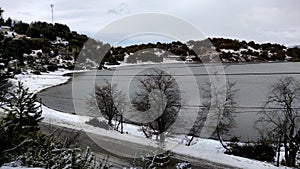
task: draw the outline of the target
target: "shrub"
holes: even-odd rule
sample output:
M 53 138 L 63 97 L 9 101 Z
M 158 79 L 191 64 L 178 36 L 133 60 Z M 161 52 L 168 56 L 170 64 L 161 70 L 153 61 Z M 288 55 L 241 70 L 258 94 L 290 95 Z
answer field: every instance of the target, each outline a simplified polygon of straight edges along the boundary
M 192 169 L 191 164 L 187 162 L 183 162 L 181 163 L 177 163 L 175 167 L 177 168 L 175 169 Z
M 47 71 L 54 71 L 58 70 L 58 69 L 57 65 L 53 64 L 49 65 L 48 65 L 47 69 L 49 70 Z
M 275 148 L 273 145 L 265 143 L 259 143 L 249 144 L 251 143 L 243 144 L 239 144 L 236 142 L 234 142 L 229 144 L 229 150 L 226 150 L 225 153 L 226 154 L 234 155 L 257 160 L 261 161 L 274 162 L 274 158 L 276 154 Z

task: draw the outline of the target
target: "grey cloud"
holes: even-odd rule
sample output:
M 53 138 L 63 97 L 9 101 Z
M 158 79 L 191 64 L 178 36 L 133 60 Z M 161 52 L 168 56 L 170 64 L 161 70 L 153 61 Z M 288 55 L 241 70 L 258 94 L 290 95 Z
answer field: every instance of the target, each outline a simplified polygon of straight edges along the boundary
M 20 11 L 16 13 L 19 13 L 17 14 L 28 16 L 35 16 L 31 13 L 26 11 Z
M 54 17 L 56 22 L 60 22 L 69 25 L 72 30 L 91 35 L 95 33 L 105 26 L 121 18 L 125 15 L 133 13 L 137 14 L 153 12 L 168 14 L 179 17 L 193 24 L 206 35 L 212 37 L 224 37 L 263 42 L 267 41 L 271 42 L 287 44 L 295 43 L 300 44 L 300 22 L 298 22 L 300 15 L 300 4 L 298 0 L 268 0 L 264 1 L 258 0 L 244 0 L 246 1 L 234 0 L 221 1 L 217 0 L 199 0 L 179 1 L 175 3 L 171 0 L 166 0 L 162 1 L 156 0 L 129 0 L 125 2 L 121 0 L 108 1 L 102 0 L 79 1 L 63 0 L 52 2 L 53 1 L 28 0 L 20 1 L 13 0 L 9 1 L 3 1 L 1 5 L 5 9 L 4 17 L 9 17 L 27 22 L 30 22 L 39 20 L 51 22 L 50 3 L 54 3 Z M 147 27 L 153 27 L 162 25 L 156 25 L 148 24 Z M 179 26 L 177 31 L 181 31 Z
M 109 14 L 114 14 L 119 15 L 119 12 L 117 10 L 111 9 L 109 10 L 108 11 Z
M 118 7 L 111 9 L 110 9 L 107 11 L 108 13 L 109 14 L 122 15 L 131 13 L 130 8 L 129 10 L 128 4 L 124 3 L 120 3 Z

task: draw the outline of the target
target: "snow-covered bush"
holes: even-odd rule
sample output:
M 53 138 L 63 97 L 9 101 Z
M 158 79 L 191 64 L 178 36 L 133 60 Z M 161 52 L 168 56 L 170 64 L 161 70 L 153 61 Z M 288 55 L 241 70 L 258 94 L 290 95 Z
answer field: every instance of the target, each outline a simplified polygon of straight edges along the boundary
M 192 169 L 191 164 L 187 162 L 183 162 L 181 163 L 177 163 L 175 167 L 177 168 L 175 169 Z
M 228 147 L 230 148 L 224 152 L 227 154 L 234 155 L 252 159 L 260 160 L 261 161 L 274 162 L 274 158 L 276 154 L 275 148 L 272 144 L 264 143 L 252 143 L 254 144 L 248 143 L 244 144 L 240 144 L 236 142 L 231 142 Z
M 154 152 L 150 154 L 146 154 L 145 156 L 142 156 L 142 161 L 143 161 L 145 166 L 144 167 L 149 169 L 153 169 L 165 167 L 170 161 L 170 152 L 166 151 L 168 152 L 160 153 L 156 153 Z
M 97 162 L 93 153 L 88 146 L 86 149 L 65 147 L 63 143 L 55 141 L 55 137 L 52 135 L 38 134 L 40 136 L 30 142 L 30 146 L 27 147 L 28 151 L 20 155 L 16 158 L 10 160 L 17 161 L 20 166 L 36 167 L 40 167 L 50 169 L 75 169 L 73 168 L 80 169 L 93 169 L 97 168 L 102 169 L 106 169 L 111 167 L 107 165 L 107 161 L 103 160 L 102 162 Z

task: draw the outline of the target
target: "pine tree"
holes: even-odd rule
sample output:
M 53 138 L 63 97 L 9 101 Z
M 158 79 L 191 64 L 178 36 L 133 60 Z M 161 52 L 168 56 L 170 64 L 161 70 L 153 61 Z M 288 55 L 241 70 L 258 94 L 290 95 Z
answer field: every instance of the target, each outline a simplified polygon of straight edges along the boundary
M 0 25 L 3 25 L 4 24 L 4 20 L 2 16 L 2 14 L 4 11 L 0 6 Z
M 4 108 L 7 114 L 3 119 L 4 123 L 4 127 L 6 128 L 7 135 L 10 140 L 11 148 L 12 148 L 18 145 L 34 136 L 39 130 L 39 123 L 42 119 L 41 115 L 42 113 L 38 104 L 37 106 L 37 97 L 28 91 L 28 88 L 24 88 L 23 83 L 19 82 L 15 89 L 8 93 L 8 99 L 6 104 Z
M 37 99 L 36 96 L 29 92 L 28 88 L 24 88 L 23 84 L 19 82 L 17 86 L 13 89 L 8 92 L 4 101 L 5 103 L 1 106 L 7 114 L 3 118 L 0 123 L 1 130 L 0 135 L 1 133 L 0 142 L 1 146 L 0 151 L 0 164 L 10 159 L 14 158 L 20 154 L 26 151 L 28 147 L 25 147 L 34 139 L 37 134 L 39 130 L 39 125 L 38 123 L 42 120 L 40 107 L 36 103 Z
M 11 27 L 13 22 L 11 18 L 10 17 L 5 21 L 4 25 L 7 26 Z

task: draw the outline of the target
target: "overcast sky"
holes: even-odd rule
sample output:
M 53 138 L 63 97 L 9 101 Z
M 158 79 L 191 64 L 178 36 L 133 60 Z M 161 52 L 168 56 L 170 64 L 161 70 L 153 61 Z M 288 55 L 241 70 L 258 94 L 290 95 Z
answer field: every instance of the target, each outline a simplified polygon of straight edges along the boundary
M 192 24 L 202 32 L 206 37 L 223 37 L 234 38 L 248 41 L 253 40 L 257 42 L 271 42 L 289 45 L 293 45 L 300 44 L 300 0 L 202 0 L 186 0 L 182 1 L 168 0 L 130 0 L 126 1 L 122 0 L 64 0 L 0 0 L 0 6 L 5 10 L 4 14 L 4 18 L 9 17 L 27 22 L 38 21 L 44 21 L 51 22 L 51 15 L 50 4 L 54 4 L 54 21 L 57 22 L 67 24 L 72 30 L 92 36 L 97 32 L 112 22 L 127 16 L 150 12 L 168 14 L 182 19 Z

